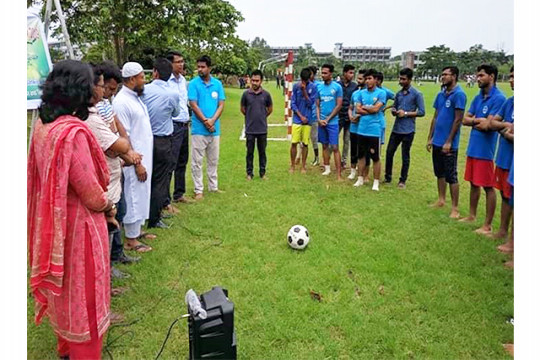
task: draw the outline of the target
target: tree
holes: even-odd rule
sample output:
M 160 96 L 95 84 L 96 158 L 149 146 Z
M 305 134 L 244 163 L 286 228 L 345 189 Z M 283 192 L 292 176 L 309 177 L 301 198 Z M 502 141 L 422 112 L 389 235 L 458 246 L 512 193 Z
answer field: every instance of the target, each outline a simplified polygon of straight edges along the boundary
M 66 21 L 71 40 L 82 48 L 90 49 L 95 46 L 106 54 L 112 53 L 116 62 L 121 64 L 129 60 L 139 60 L 145 50 L 148 53 L 162 53 L 169 48 L 179 49 L 185 53 L 187 58 L 193 58 L 203 52 L 215 52 L 229 45 L 230 41 L 237 39 L 235 32 L 238 22 L 243 20 L 242 15 L 229 2 L 217 0 L 63 0 L 62 4 L 66 17 Z M 53 13 L 52 21 L 56 20 L 56 14 Z
M 457 64 L 456 54 L 449 48 L 444 45 L 437 46 L 432 46 L 426 49 L 426 50 L 422 55 L 422 59 L 424 63 L 418 66 L 418 72 L 420 76 L 437 77 L 438 75 L 445 66 L 452 66 Z

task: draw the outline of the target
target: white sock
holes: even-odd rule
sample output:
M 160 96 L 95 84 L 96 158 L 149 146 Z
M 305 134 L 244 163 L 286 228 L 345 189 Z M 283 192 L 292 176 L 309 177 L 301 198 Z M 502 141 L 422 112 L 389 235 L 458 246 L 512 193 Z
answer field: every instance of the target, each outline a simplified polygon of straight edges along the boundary
M 372 190 L 377 191 L 379 191 L 379 180 L 375 179 L 374 180 Z
M 321 174 L 324 175 L 329 175 L 331 173 L 330 166 L 331 165 L 324 165 L 325 169 L 325 171 Z
M 358 179 L 353 186 L 358 187 L 363 185 L 364 181 L 364 180 L 363 176 L 359 176 Z
M 353 180 L 356 176 L 356 170 L 357 169 L 353 168 L 351 170 L 350 176 L 349 174 L 348 179 Z

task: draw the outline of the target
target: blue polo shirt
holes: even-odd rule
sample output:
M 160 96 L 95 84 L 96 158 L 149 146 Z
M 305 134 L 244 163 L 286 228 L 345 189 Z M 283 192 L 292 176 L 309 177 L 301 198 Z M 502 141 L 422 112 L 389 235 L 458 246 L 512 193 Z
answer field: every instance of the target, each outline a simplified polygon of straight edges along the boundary
M 434 102 L 433 106 L 437 111 L 437 116 L 435 120 L 435 125 L 432 143 L 437 146 L 442 147 L 445 143 L 451 131 L 454 122 L 456 109 L 465 110 L 467 99 L 466 95 L 460 86 L 456 85 L 449 94 L 444 90 L 439 92 Z M 460 128 L 459 128 L 452 142 L 452 149 L 456 150 L 459 146 Z
M 352 95 L 351 96 L 351 103 L 353 107 L 352 112 L 353 116 L 356 115 L 356 104 L 360 102 L 360 93 L 361 89 L 357 89 L 359 90 L 354 91 Z M 356 134 L 358 130 L 359 122 L 355 123 L 351 122 L 350 127 L 350 132 Z
M 205 83 L 199 75 L 189 82 L 188 91 L 188 101 L 196 101 L 204 116 L 208 117 L 212 117 L 215 113 L 218 107 L 220 101 L 225 100 L 224 90 L 221 82 L 217 79 L 211 76 L 209 82 Z M 220 136 L 220 119 L 217 119 L 214 125 L 215 129 L 215 132 L 211 133 L 197 117 L 194 111 L 192 117 L 192 128 L 191 133 L 192 135 L 215 136 Z
M 178 116 L 180 112 L 180 99 L 179 94 L 175 93 L 169 86 L 167 82 L 159 79 L 155 79 L 149 84 L 144 87 L 144 92 L 141 99 L 147 108 L 150 120 L 153 135 L 158 136 L 167 136 L 172 134 L 173 130 L 173 122 L 172 118 Z
M 313 120 L 312 115 L 312 109 L 313 105 L 316 105 L 316 100 L 318 96 L 317 87 L 311 82 L 306 83 L 306 91 L 310 100 L 306 100 L 304 96 L 302 91 L 300 81 L 293 86 L 291 101 L 291 108 L 293 111 L 293 123 L 302 125 L 303 123 L 300 118 L 297 114 L 297 110 L 304 116 L 308 119 L 308 124 L 312 123 Z M 315 119 L 316 121 L 316 114 Z
M 494 131 L 482 131 L 472 128 L 467 150 L 467 156 L 472 157 L 477 159 L 492 160 L 494 159 L 496 143 L 497 143 L 498 132 Z M 469 109 L 468 113 L 478 118 L 486 118 L 491 115 L 496 115 L 505 101 L 506 100 L 504 94 L 494 85 L 486 97 L 483 94 L 481 89 L 479 93 L 474 99 Z
M 402 89 L 396 94 L 393 106 L 396 110 L 402 110 L 408 112 L 417 112 L 417 116 L 421 117 L 425 115 L 425 109 L 424 100 L 421 92 L 411 86 L 406 91 Z M 409 116 L 400 118 L 396 116 L 392 132 L 399 134 L 409 134 L 415 132 L 415 123 L 416 117 L 409 117 Z
M 514 151 L 513 143 L 510 142 L 502 136 L 500 136 L 499 141 L 496 159 L 496 166 L 502 169 L 509 170 L 511 166 L 513 161 Z M 514 123 L 514 95 L 506 100 L 498 112 L 497 115 L 501 117 L 504 122 Z
M 320 120 L 327 120 L 329 124 L 337 124 L 339 117 L 337 113 L 332 119 L 328 120 L 327 118 L 331 113 L 336 106 L 338 98 L 343 98 L 343 90 L 341 86 L 336 81 L 331 81 L 331 83 L 327 85 L 323 82 L 317 85 L 317 89 L 319 94 L 320 104 Z
M 383 111 L 382 106 L 380 111 L 374 114 L 364 115 L 360 117 L 358 127 L 356 133 L 360 135 L 374 137 L 380 137 L 382 132 L 382 128 L 381 117 L 379 113 Z M 381 89 L 376 87 L 373 91 L 369 91 L 367 88 L 360 91 L 359 96 L 357 103 L 364 105 L 368 105 L 372 106 L 380 102 L 384 104 L 386 101 L 386 93 Z

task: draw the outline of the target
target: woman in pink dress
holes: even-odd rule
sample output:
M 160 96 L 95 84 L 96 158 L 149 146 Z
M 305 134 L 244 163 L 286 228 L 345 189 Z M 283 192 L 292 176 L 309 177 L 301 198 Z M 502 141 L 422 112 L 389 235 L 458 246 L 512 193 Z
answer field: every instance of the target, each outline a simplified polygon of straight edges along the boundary
M 39 110 L 40 118 L 36 124 L 30 145 L 28 160 L 27 205 L 27 221 L 31 274 L 30 283 L 35 302 L 35 321 L 39 324 L 46 315 L 58 339 L 58 356 L 74 359 L 100 359 L 102 340 L 110 321 L 110 280 L 108 235 L 106 217 L 113 217 L 116 209 L 106 196 L 109 174 L 105 158 L 94 136 L 84 122 L 88 115 L 89 102 L 93 94 L 93 75 L 90 66 L 74 60 L 68 60 L 57 63 L 43 86 L 42 104 Z

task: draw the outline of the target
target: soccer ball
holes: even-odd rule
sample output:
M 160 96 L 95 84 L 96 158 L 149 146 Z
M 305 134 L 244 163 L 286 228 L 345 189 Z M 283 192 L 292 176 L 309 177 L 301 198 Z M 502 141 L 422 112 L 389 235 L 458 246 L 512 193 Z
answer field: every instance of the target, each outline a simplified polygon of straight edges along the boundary
M 308 230 L 304 226 L 300 225 L 293 225 L 289 231 L 287 237 L 287 241 L 290 247 L 294 249 L 301 250 L 305 248 L 309 242 L 309 237 Z

